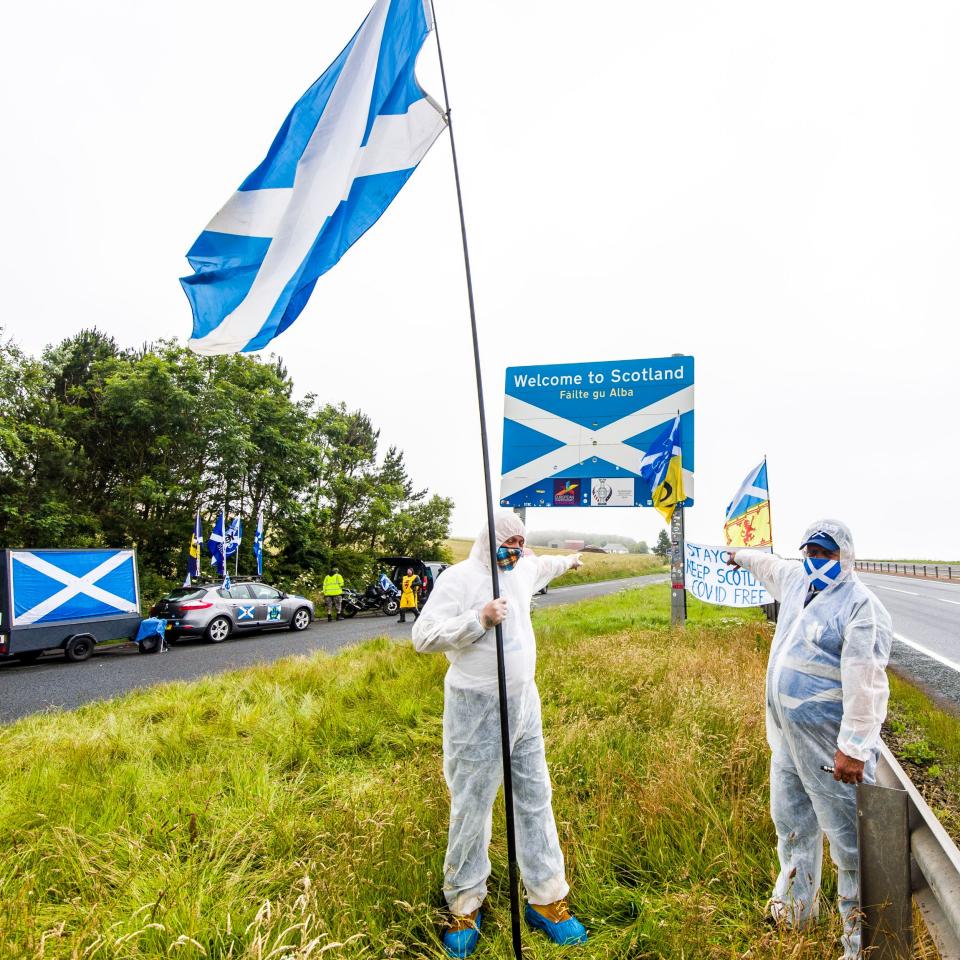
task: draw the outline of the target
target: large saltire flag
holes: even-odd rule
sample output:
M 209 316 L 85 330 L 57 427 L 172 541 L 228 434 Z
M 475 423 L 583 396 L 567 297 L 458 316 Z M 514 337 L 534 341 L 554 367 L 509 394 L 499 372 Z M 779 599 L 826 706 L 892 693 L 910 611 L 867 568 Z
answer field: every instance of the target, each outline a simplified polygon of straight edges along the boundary
M 746 476 L 727 508 L 724 532 L 727 545 L 737 547 L 763 548 L 772 546 L 772 533 L 766 459 L 765 459 Z
M 671 520 L 676 506 L 683 503 L 686 498 L 683 481 L 680 415 L 678 414 L 648 449 L 641 462 L 639 474 L 650 486 L 654 506 L 664 517 L 669 524 Z
M 428 0 L 378 0 L 346 48 L 297 102 L 277 134 L 264 161 L 249 176 L 196 240 L 187 255 L 195 274 L 180 279 L 193 311 L 193 333 L 188 345 L 199 354 L 220 354 L 261 349 L 295 321 L 307 302 L 319 277 L 337 263 L 349 247 L 381 216 L 446 125 L 444 112 L 420 87 L 415 76 L 416 57 L 433 26 Z

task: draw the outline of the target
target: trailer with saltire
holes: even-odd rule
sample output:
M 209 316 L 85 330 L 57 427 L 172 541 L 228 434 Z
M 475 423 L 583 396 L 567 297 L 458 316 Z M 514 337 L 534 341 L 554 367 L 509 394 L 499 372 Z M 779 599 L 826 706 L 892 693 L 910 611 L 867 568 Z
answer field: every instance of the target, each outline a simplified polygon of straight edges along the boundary
M 111 640 L 135 638 L 141 619 L 139 589 L 135 549 L 90 548 L 86 549 L 3 549 L 0 570 L 0 658 L 15 657 L 21 661 L 37 659 L 46 650 L 62 650 L 69 660 L 77 662 L 88 659 L 97 644 Z

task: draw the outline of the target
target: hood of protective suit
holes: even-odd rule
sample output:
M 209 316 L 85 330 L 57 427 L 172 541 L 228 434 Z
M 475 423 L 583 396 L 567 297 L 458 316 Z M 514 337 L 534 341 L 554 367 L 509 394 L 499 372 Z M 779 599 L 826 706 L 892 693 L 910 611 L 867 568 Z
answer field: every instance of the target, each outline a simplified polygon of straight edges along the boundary
M 525 525 L 518 515 L 512 511 L 501 510 L 494 513 L 494 519 L 496 547 L 502 545 L 504 541 L 514 536 L 526 537 Z M 485 523 L 474 543 L 470 553 L 470 559 L 476 560 L 489 570 L 490 566 L 490 548 L 488 527 Z
M 831 519 L 821 519 L 810 525 L 805 531 L 801 540 L 801 544 L 805 543 L 818 532 L 827 533 L 837 544 L 840 552 L 841 580 L 845 580 L 853 573 L 855 557 L 854 545 L 852 535 L 848 527 L 840 521 Z

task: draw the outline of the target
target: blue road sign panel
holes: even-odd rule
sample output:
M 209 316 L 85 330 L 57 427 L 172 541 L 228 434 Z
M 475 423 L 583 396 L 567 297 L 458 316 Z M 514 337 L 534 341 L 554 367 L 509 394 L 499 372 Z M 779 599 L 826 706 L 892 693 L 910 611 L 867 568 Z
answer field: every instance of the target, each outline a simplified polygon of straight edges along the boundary
M 677 414 L 681 413 L 682 451 L 687 506 L 693 505 L 694 475 L 694 359 L 688 355 L 664 358 L 553 365 L 513 367 L 506 370 L 502 469 L 500 499 L 501 506 L 570 507 L 653 506 L 649 488 L 639 475 L 640 463 L 647 448 Z

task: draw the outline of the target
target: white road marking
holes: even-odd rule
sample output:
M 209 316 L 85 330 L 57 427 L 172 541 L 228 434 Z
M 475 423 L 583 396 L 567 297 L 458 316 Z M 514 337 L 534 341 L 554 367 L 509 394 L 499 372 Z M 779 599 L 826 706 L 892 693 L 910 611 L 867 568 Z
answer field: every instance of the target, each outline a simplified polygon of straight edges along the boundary
M 879 589 L 890 591 L 913 596 L 920 596 L 920 594 L 916 592 L 903 590 L 886 586 L 875 584 L 874 586 Z
M 951 604 L 960 605 L 960 601 L 947 599 L 948 598 L 936 598 L 938 599 L 942 602 L 951 603 Z
M 960 664 L 945 657 L 914 641 L 909 639 L 898 633 L 894 633 L 894 638 L 900 642 L 916 650 L 926 656 L 935 660 L 960 674 Z

